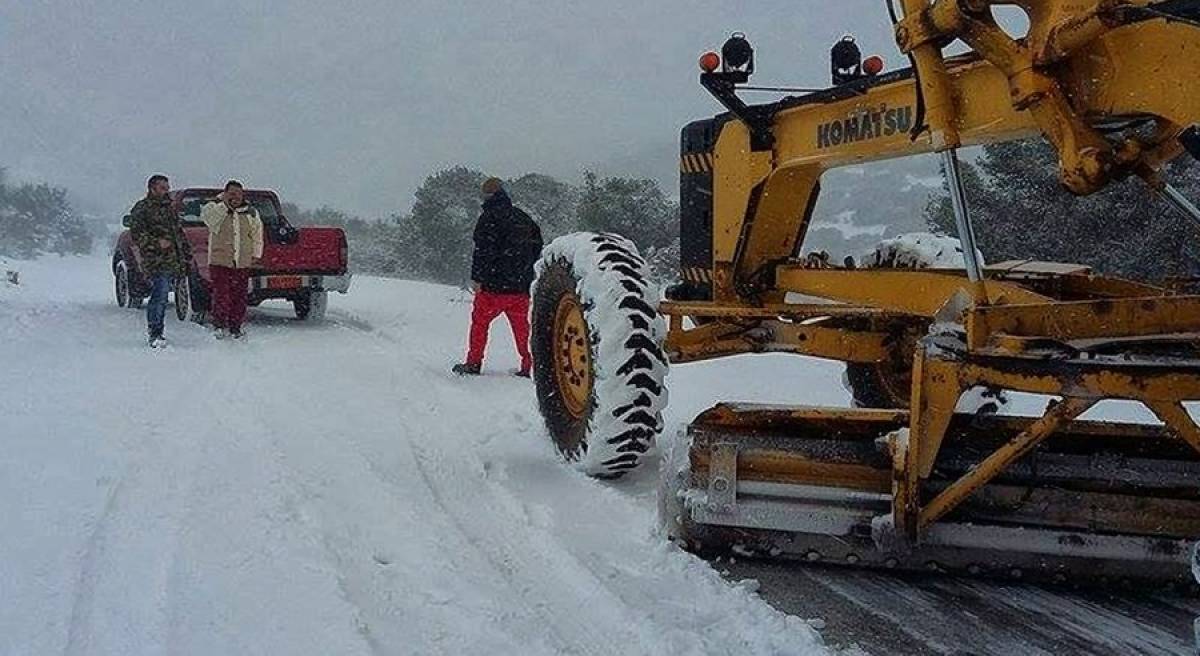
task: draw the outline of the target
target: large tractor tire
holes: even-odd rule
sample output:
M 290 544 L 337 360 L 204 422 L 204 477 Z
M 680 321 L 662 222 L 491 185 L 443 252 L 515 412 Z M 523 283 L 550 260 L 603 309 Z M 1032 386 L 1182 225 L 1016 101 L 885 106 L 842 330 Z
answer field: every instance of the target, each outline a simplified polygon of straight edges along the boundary
M 915 339 L 905 338 L 888 360 L 877 363 L 847 363 L 843 382 L 851 393 L 855 407 L 870 408 L 908 408 L 910 404 L 913 358 Z M 860 268 L 917 269 L 963 266 L 961 246 L 957 239 L 925 233 L 913 233 L 882 241 L 864 255 L 860 262 Z
M 534 376 L 540 411 L 552 440 L 563 457 L 591 476 L 615 478 L 637 467 L 663 428 L 662 412 L 668 398 L 664 382 L 668 366 L 661 346 L 667 329 L 649 289 L 645 262 L 631 241 L 613 234 L 578 233 L 558 238 L 544 249 L 533 288 L 531 349 L 534 361 Z
M 916 342 L 926 328 L 918 332 L 909 331 L 897 339 L 897 346 L 886 361 L 875 363 L 847 363 L 843 383 L 853 397 L 854 407 L 908 409 L 911 401 L 913 359 Z M 882 241 L 864 255 L 859 268 L 909 269 L 950 268 L 961 269 L 964 265 L 961 243 L 956 238 L 926 233 L 912 233 Z M 997 412 L 1008 401 L 1002 391 L 983 388 L 976 388 L 967 392 L 959 405 L 959 411 L 988 414 Z M 983 261 L 982 254 L 977 253 L 979 260 Z
M 902 349 L 897 351 L 895 357 L 879 363 L 846 363 L 843 384 L 851 394 L 854 408 L 908 409 L 911 404 L 913 349 Z M 1008 403 L 1008 396 L 1001 390 L 977 387 L 966 392 L 958 405 L 958 412 L 977 414 L 995 414 Z
M 912 351 L 907 351 L 910 360 L 901 365 L 899 357 L 878 363 L 846 363 L 843 384 L 851 394 L 853 406 L 858 408 L 909 409 L 912 383 Z

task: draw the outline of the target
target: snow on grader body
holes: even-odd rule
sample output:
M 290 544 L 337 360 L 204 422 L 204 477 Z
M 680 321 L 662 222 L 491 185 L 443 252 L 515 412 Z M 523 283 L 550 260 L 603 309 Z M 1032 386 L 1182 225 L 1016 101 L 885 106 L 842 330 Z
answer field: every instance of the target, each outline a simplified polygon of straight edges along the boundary
M 1100 276 L 1081 266 L 1036 262 L 981 263 L 958 173 L 957 147 L 1041 135 L 1058 150 L 1064 187 L 1083 195 L 1135 174 L 1200 225 L 1200 212 L 1160 177 L 1163 164 L 1197 148 L 1200 96 L 1188 81 L 1200 56 L 1200 2 L 1023 0 L 1031 24 L 1028 36 L 1015 40 L 996 25 L 990 0 L 903 0 L 895 37 L 913 68 L 883 74 L 835 52 L 835 88 L 752 106 L 738 98 L 753 71 L 753 50 L 740 34 L 701 60 L 701 82 L 728 111 L 683 129 L 681 168 L 681 278 L 659 303 L 634 245 L 615 235 L 572 235 L 548 246 L 534 287 L 534 346 L 539 406 L 559 450 L 590 474 L 615 477 L 639 465 L 662 427 L 666 366 L 749 353 L 793 353 L 844 361 L 855 409 L 721 403 L 697 417 L 682 440 L 664 445 L 660 507 L 672 536 L 692 548 L 792 557 L 815 562 L 1089 582 L 1132 579 L 1193 584 L 1189 567 L 1200 530 L 1200 430 L 1183 403 L 1200 399 L 1200 298 L 1170 288 Z M 940 153 L 951 191 L 959 239 L 954 268 L 921 268 L 933 262 L 894 244 L 858 268 L 798 257 L 824 173 L 829 168 L 929 152 Z M 966 411 L 961 397 L 971 390 L 991 390 L 993 410 L 1006 390 L 1053 396 L 1041 418 Z M 1082 420 L 1080 415 L 1110 398 L 1141 402 L 1163 423 L 1146 426 Z M 945 58 L 941 48 L 958 38 L 971 48 L 967 55 Z

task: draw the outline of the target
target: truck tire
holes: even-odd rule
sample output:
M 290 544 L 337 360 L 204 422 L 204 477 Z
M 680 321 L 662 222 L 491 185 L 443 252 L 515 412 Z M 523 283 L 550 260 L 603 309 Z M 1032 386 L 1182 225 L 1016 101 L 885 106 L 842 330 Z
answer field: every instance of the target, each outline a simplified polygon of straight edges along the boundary
M 173 284 L 173 298 L 176 316 L 179 321 L 188 321 L 194 317 L 191 287 L 191 283 L 188 276 L 175 277 Z
M 137 309 L 142 306 L 143 298 L 135 290 L 132 276 L 126 261 L 122 258 L 117 260 L 113 268 L 114 276 L 114 289 L 118 306 L 124 308 Z
M 305 294 L 293 301 L 293 306 L 297 319 L 304 321 L 319 321 L 324 319 L 326 314 L 328 299 L 328 293 L 323 291 L 312 291 Z
M 196 323 L 203 325 L 208 323 L 212 302 L 210 289 L 197 270 L 192 270 L 189 279 L 192 320 Z
M 663 428 L 662 411 L 668 398 L 664 382 L 668 367 L 661 345 L 667 329 L 649 294 L 645 262 L 632 242 L 613 234 L 575 233 L 555 240 L 544 249 L 533 288 L 531 348 L 534 362 L 534 377 L 539 407 L 552 441 L 565 459 L 590 476 L 616 478 L 637 467 Z

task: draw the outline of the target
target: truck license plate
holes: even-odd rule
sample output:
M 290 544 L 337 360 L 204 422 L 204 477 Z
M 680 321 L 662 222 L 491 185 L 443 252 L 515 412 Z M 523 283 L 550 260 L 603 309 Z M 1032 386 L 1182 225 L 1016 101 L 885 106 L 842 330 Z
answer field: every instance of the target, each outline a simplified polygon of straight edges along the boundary
M 273 276 L 268 278 L 267 285 L 269 289 L 295 289 L 301 287 L 301 278 L 298 276 Z

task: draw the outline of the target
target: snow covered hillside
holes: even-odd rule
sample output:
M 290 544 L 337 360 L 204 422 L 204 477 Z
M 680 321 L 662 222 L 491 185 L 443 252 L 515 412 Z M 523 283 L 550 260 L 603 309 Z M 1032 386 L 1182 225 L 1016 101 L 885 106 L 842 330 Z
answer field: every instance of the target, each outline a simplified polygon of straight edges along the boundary
M 802 248 L 803 253 L 826 250 L 837 263 L 846 255 L 856 256 L 882 239 L 895 237 L 904 233 L 926 231 L 925 209 L 931 195 L 942 192 L 942 181 L 936 157 L 929 155 L 900 160 L 891 160 L 833 170 L 823 176 L 821 195 L 814 210 L 813 220 Z
M 330 320 L 314 325 L 294 322 L 286 305 L 255 312 L 246 343 L 214 342 L 201 327 L 167 320 L 171 348 L 157 353 L 144 347 L 144 314 L 115 307 L 105 258 L 50 258 L 21 265 L 21 283 L 0 295 L 0 598 L 0 654 L 820 654 L 827 650 L 806 622 L 771 609 L 748 588 L 724 581 L 709 565 L 675 550 L 654 533 L 652 473 L 615 484 L 593 482 L 559 463 L 539 422 L 530 382 L 502 375 L 517 362 L 503 321 L 495 325 L 489 376 L 464 381 L 447 374 L 463 349 L 470 300 L 464 293 L 445 287 L 360 277 L 349 295 L 332 298 Z M 678 380 L 668 425 L 678 425 L 729 389 L 728 362 L 705 366 Z M 759 364 L 813 383 L 808 402 L 846 403 L 838 367 L 769 358 Z M 763 376 L 737 382 L 744 397 L 781 401 L 793 394 Z

